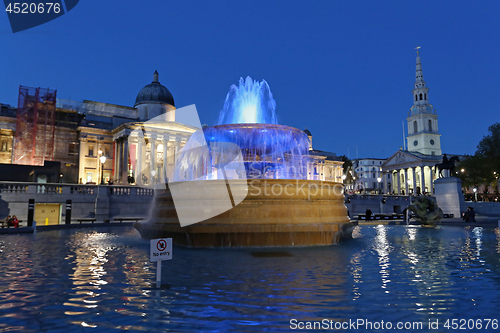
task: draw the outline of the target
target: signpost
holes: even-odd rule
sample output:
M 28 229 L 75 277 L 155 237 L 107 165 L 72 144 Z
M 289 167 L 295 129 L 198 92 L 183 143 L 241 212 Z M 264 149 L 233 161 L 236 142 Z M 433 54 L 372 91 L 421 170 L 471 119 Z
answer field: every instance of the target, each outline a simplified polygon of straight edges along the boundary
M 156 285 L 159 289 L 161 285 L 161 264 L 162 260 L 172 260 L 172 238 L 162 238 L 158 239 L 152 239 L 150 242 L 150 262 L 157 262 L 157 268 Z

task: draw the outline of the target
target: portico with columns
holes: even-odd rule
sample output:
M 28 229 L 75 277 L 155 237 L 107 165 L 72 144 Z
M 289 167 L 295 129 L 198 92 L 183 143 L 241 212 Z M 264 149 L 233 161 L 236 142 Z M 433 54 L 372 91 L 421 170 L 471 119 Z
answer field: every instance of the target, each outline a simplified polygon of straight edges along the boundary
M 426 155 L 418 153 L 405 151 L 402 150 L 397 152 L 388 159 L 382 165 L 382 181 L 384 185 L 383 193 L 387 194 L 402 195 L 409 195 L 434 194 L 434 181 L 437 177 L 434 168 L 435 164 L 440 163 L 442 157 L 431 155 Z
M 161 122 L 153 125 L 146 123 L 132 123 L 124 124 L 116 129 L 113 134 L 115 161 L 113 168 L 114 179 L 123 184 L 152 185 L 162 182 L 164 182 L 172 176 L 174 160 L 177 154 L 197 128 L 179 123 L 173 122 Z

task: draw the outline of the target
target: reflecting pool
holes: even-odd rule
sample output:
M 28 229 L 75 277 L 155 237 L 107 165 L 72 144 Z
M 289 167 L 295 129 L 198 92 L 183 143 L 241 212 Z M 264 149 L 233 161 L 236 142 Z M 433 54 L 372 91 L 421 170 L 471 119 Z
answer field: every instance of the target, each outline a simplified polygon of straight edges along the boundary
M 478 228 L 444 227 L 436 229 L 381 225 L 356 227 L 353 233 L 354 239 L 329 247 L 262 249 L 189 249 L 174 247 L 173 260 L 163 262 L 162 274 L 165 285 L 161 290 L 155 288 L 156 264 L 149 262 L 149 242 L 142 239 L 132 227 L 121 227 L 39 232 L 35 235 L 0 235 L 0 331 L 42 332 L 67 331 L 111 332 L 116 331 L 232 332 L 291 331 L 290 319 L 297 319 L 294 323 L 330 320 L 334 323 L 360 319 L 373 322 L 422 322 L 425 332 L 429 321 L 439 320 L 439 331 L 445 331 L 443 325 L 447 319 L 500 319 L 500 236 L 498 228 Z

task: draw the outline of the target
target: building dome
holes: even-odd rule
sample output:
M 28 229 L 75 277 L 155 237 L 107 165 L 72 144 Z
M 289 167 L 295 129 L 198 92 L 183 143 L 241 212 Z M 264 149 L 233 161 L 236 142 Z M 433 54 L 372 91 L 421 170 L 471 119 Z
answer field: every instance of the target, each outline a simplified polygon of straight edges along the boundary
M 173 97 L 169 90 L 164 86 L 159 83 L 158 79 L 159 75 L 157 71 L 154 72 L 154 78 L 153 82 L 147 85 L 141 89 L 136 98 L 134 107 L 140 104 L 151 103 L 162 103 L 169 104 L 175 106 Z
M 305 129 L 303 132 L 308 136 L 312 136 L 311 132 L 306 128 Z

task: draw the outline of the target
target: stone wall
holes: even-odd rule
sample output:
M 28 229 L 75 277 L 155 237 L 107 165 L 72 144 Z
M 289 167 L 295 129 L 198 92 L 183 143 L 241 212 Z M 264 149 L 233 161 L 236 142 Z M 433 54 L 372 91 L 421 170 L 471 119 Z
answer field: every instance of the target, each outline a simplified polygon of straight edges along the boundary
M 96 218 L 98 222 L 119 217 L 140 217 L 144 218 L 148 216 L 154 195 L 154 190 L 132 186 L 82 185 L 26 183 L 0 182 L 0 220 L 9 215 L 14 215 L 23 220 L 27 220 L 28 204 L 29 199 L 35 199 L 35 203 L 56 203 L 65 204 L 67 200 L 72 200 L 72 220 L 83 218 Z M 61 223 L 65 221 L 65 209 L 63 204 Z

